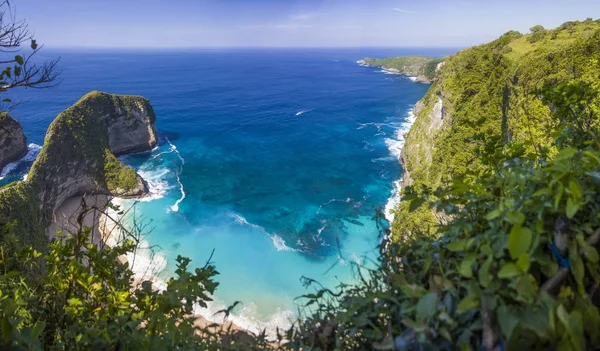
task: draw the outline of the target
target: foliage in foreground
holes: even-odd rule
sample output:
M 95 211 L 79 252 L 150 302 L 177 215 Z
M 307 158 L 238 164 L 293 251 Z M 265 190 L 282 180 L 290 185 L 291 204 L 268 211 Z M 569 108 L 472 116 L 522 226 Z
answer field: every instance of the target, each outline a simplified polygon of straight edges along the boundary
M 598 290 L 600 279 L 598 247 L 600 240 L 600 137 L 598 109 L 591 102 L 597 98 L 595 91 L 585 83 L 574 81 L 549 87 L 538 93 L 552 106 L 555 146 L 560 150 L 556 156 L 526 156 L 526 145 L 514 144 L 480 151 L 488 167 L 456 178 L 436 189 L 408 189 L 404 200 L 413 211 L 427 203 L 435 212 L 444 213 L 447 219 L 432 236 L 416 233 L 390 245 L 382 254 L 382 267 L 371 272 L 361 285 L 344 287 L 341 295 L 323 292 L 324 298 L 313 297 L 312 303 L 318 306 L 314 313 L 302 326 L 305 331 L 311 326 L 329 324 L 334 326 L 324 349 L 431 350 L 447 349 L 524 350 L 592 350 L 600 348 L 600 296 Z
M 412 211 L 427 204 L 447 217 L 447 223 L 437 228 L 435 234 L 406 236 L 401 242 L 382 241 L 379 269 L 357 269 L 361 281 L 355 285 L 343 285 L 334 291 L 325 289 L 305 296 L 306 308 L 292 329 L 279 336 L 278 342 L 269 343 L 264 335 L 239 337 L 228 331 L 196 327 L 190 317 L 194 304 L 206 304 L 217 286 L 213 279 L 218 272 L 209 264 L 192 272 L 188 271 L 189 260 L 179 257 L 177 273 L 164 292 L 153 291 L 147 282 L 139 290 L 129 291 L 133 273 L 116 259 L 134 248 L 132 241 L 112 249 L 101 249 L 88 242 L 89 229 L 52 244 L 45 260 L 47 275 L 35 285 L 21 273 L 3 270 L 0 276 L 0 303 L 1 345 L 14 349 L 177 350 L 258 349 L 312 350 L 500 350 L 592 350 L 600 347 L 600 320 L 598 287 L 600 283 L 598 244 L 600 240 L 600 133 L 595 91 L 586 82 L 572 81 L 547 88 L 537 93 L 553 107 L 554 145 L 559 151 L 555 156 L 527 154 L 527 145 L 517 143 L 479 150 L 485 165 L 436 189 L 409 189 L 404 198 Z M 31 266 L 37 264 L 34 250 L 24 249 L 19 257 L 2 257 L 1 268 L 15 266 L 9 261 L 16 260 Z
M 127 263 L 121 263 L 118 258 L 135 249 L 134 240 L 129 240 L 114 248 L 103 247 L 90 243 L 90 228 L 84 228 L 75 235 L 66 235 L 51 244 L 48 255 L 43 258 L 47 272 L 41 281 L 31 282 L 19 271 L 7 271 L 5 267 L 16 266 L 10 261 L 17 260 L 30 270 L 40 263 L 39 253 L 30 248 L 24 248 L 17 257 L 0 256 L 0 323 L 1 327 L 0 349 L 21 350 L 216 350 L 224 349 L 241 350 L 259 348 L 266 343 L 264 336 L 243 339 L 245 335 L 232 330 L 223 330 L 213 325 L 201 328 L 195 324 L 193 313 L 195 304 L 205 307 L 218 284 L 213 279 L 218 273 L 213 266 L 207 263 L 204 267 L 189 271 L 190 259 L 177 257 L 176 277 L 169 280 L 165 291 L 160 292 L 153 290 L 151 282 L 143 282 L 139 288 L 132 291 L 133 275 Z

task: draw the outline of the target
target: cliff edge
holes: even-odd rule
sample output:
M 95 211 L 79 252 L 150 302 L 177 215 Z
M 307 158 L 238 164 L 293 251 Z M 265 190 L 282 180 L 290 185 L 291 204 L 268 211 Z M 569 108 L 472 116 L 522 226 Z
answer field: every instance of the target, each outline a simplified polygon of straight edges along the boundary
M 0 170 L 8 164 L 16 161 L 23 157 L 27 152 L 27 140 L 23 132 L 21 125 L 7 113 L 5 112 L 0 113 Z
M 14 234 L 19 241 L 39 247 L 40 237 L 45 236 L 45 229 L 50 224 L 53 211 L 70 197 L 83 194 L 102 194 L 121 197 L 139 197 L 147 193 L 147 185 L 136 172 L 123 164 L 117 159 L 115 155 L 151 150 L 156 144 L 155 115 L 152 107 L 146 98 L 135 96 L 115 95 L 94 91 L 84 96 L 72 106 L 58 115 L 48 128 L 43 147 L 31 168 L 26 181 L 12 183 L 0 189 L 0 224 L 4 235 Z M 20 225 L 9 225 L 16 222 Z
M 556 152 L 551 133 L 552 127 L 552 107 L 544 103 L 540 92 L 545 88 L 576 81 L 584 83 L 596 92 L 600 91 L 598 83 L 598 64 L 600 57 L 600 21 L 587 20 L 583 22 L 567 22 L 556 29 L 527 34 L 511 31 L 490 43 L 463 50 L 445 60 L 437 70 L 431 86 L 424 98 L 415 106 L 415 122 L 406 136 L 406 141 L 401 157 L 404 173 L 403 186 L 436 188 L 451 177 L 461 177 L 467 170 L 476 171 L 485 169 L 485 161 L 479 157 L 483 150 L 497 150 L 516 141 L 526 143 L 525 156 L 534 155 L 542 151 L 551 156 Z M 427 205 L 411 212 L 405 202 L 397 210 L 392 230 L 395 237 L 418 232 L 432 232 L 444 216 L 429 210 Z

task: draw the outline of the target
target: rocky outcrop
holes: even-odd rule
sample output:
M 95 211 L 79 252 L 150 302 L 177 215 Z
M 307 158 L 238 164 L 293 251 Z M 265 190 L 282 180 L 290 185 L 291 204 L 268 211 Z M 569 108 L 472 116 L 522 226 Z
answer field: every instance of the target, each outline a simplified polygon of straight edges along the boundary
M 88 194 L 102 194 L 121 197 L 140 197 L 148 192 L 147 186 L 143 179 L 133 170 L 121 163 L 114 155 L 149 150 L 156 146 L 155 114 L 148 100 L 142 97 L 114 95 L 95 91 L 87 94 L 71 107 L 59 114 L 49 127 L 44 142 L 44 146 L 33 164 L 26 181 L 14 183 L 0 190 L 0 224 L 16 221 L 21 223 L 26 218 L 36 218 L 39 225 L 29 229 L 38 232 L 40 228 L 44 229 L 50 224 L 52 214 L 65 200 L 75 195 Z
M 403 174 L 402 187 L 413 185 L 413 179 L 411 176 L 411 163 L 420 165 L 431 164 L 435 137 L 437 132 L 443 127 L 447 111 L 444 106 L 444 100 L 440 91 L 435 94 L 426 96 L 425 98 L 417 103 L 413 111 L 416 117 L 415 123 L 407 135 L 405 144 L 401 152 L 400 162 L 403 168 Z M 429 167 L 421 167 L 426 169 Z M 421 173 L 420 177 L 424 176 Z
M 444 59 L 429 58 L 418 56 L 400 56 L 381 59 L 367 58 L 358 61 L 359 64 L 364 66 L 371 67 L 380 68 L 386 72 L 393 74 L 397 74 L 406 76 L 412 79 L 413 81 L 426 84 L 432 83 L 438 70 L 442 67 Z
M 9 163 L 17 161 L 27 153 L 27 139 L 23 133 L 21 125 L 7 113 L 0 113 L 0 170 Z

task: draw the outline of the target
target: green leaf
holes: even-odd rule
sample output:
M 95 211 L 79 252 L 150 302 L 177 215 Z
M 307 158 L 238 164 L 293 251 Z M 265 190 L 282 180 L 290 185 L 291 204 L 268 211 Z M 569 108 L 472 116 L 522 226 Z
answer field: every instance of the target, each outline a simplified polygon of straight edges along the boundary
M 578 211 L 580 206 L 579 202 L 577 202 L 571 197 L 570 196 L 567 200 L 566 210 L 566 214 L 569 219 L 572 219 Z
M 569 185 L 569 189 L 571 193 L 575 199 L 581 199 L 583 196 L 583 192 L 579 183 L 577 180 L 570 180 Z
M 478 272 L 478 277 L 480 284 L 484 287 L 488 287 L 491 281 L 491 277 L 489 273 L 489 269 L 493 261 L 493 257 L 489 257 L 484 264 L 482 264 Z
M 511 262 L 507 263 L 503 266 L 501 268 L 498 273 L 498 277 L 503 279 L 510 278 L 514 277 L 522 273 L 521 272 L 521 271 L 517 265 Z
M 497 316 L 499 325 L 502 332 L 508 340 L 510 340 L 512 333 L 516 327 L 519 323 L 519 319 L 516 315 L 511 312 L 507 306 L 503 305 L 497 309 Z
M 478 297 L 471 295 L 469 295 L 462 299 L 459 303 L 457 307 L 457 313 L 460 314 L 479 307 L 480 305 L 480 301 Z
M 587 244 L 583 246 L 583 253 L 587 260 L 593 263 L 598 263 L 599 259 L 599 255 L 597 250 L 593 247 Z
M 496 209 L 490 212 L 486 215 L 486 220 L 491 220 L 495 219 L 501 215 L 502 213 L 503 212 L 499 209 Z
M 564 306 L 562 305 L 563 304 L 559 305 L 556 311 L 556 315 L 563 325 L 567 327 L 569 323 L 569 319 L 568 314 Z
M 2 332 L 4 340 L 10 340 L 13 328 L 8 318 L 4 317 L 6 318 L 2 318 L 1 322 Z
M 447 250 L 451 251 L 452 252 L 456 252 L 463 251 L 466 247 L 466 242 L 463 240 L 456 240 L 451 242 L 446 245 Z
M 527 273 L 530 267 L 530 258 L 528 254 L 526 253 L 522 253 L 524 254 L 521 254 L 516 264 L 522 272 Z
M 571 159 L 577 152 L 577 149 L 572 147 L 567 147 L 558 153 L 558 155 L 554 159 L 558 161 Z
M 34 326 L 32 330 L 32 337 L 35 339 L 37 339 L 42 333 L 46 326 L 46 323 L 42 321 L 38 321 Z
M 525 215 L 520 212 L 516 211 L 511 211 L 506 214 L 504 218 L 505 220 L 514 225 L 522 225 L 525 219 Z
M 465 257 L 462 261 L 459 267 L 459 273 L 463 276 L 467 278 L 471 278 L 473 277 L 473 273 L 472 266 L 475 262 L 475 257 L 471 256 L 472 257 Z
M 438 297 L 435 293 L 431 292 L 424 296 L 420 299 L 416 306 L 416 317 L 417 321 L 426 321 L 434 316 L 437 310 L 437 305 Z
M 528 250 L 532 240 L 532 232 L 527 228 L 523 227 L 519 225 L 514 225 L 509 235 L 508 246 L 509 251 L 511 258 L 516 259 L 523 253 Z
M 72 299 L 68 299 L 67 302 L 69 306 L 78 306 L 82 305 L 82 302 L 77 298 L 70 298 Z
M 18 55 L 16 55 L 14 59 L 15 59 L 15 60 L 19 65 L 23 65 L 24 64 L 24 60 L 22 56 Z
M 544 188 L 537 191 L 533 194 L 534 197 L 547 196 L 551 195 L 552 194 L 552 190 L 549 188 Z
M 571 342 L 575 344 L 573 349 L 580 350 L 584 350 L 583 343 L 584 345 L 584 334 L 583 317 L 579 311 L 576 310 L 571 312 L 569 319 L 568 329 L 571 337 Z

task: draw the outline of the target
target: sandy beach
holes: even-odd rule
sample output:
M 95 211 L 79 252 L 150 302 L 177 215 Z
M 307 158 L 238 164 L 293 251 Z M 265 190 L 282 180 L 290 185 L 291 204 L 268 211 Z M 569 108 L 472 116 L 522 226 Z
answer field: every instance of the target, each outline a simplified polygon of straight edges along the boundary
M 80 226 L 92 228 L 90 241 L 102 248 L 119 245 L 127 234 L 117 222 L 119 215 L 106 206 L 110 200 L 107 195 L 85 195 L 71 197 L 65 201 L 55 210 L 52 223 L 47 230 L 47 235 L 51 240 L 55 239 L 58 231 L 70 234 L 76 234 Z M 148 266 L 153 257 L 145 258 L 136 257 L 133 253 L 127 256 L 123 256 L 119 259 L 121 263 L 130 262 L 134 273 L 134 281 L 132 285 L 132 289 L 139 287 L 143 281 L 149 280 L 153 282 L 153 286 L 158 289 L 164 289 L 166 284 L 161 280 L 156 278 L 157 273 Z M 225 330 L 234 330 L 234 336 L 243 338 L 245 334 L 250 332 L 228 321 L 221 324 L 211 331 Z M 215 324 L 202 316 L 196 315 L 195 325 L 203 329 Z

